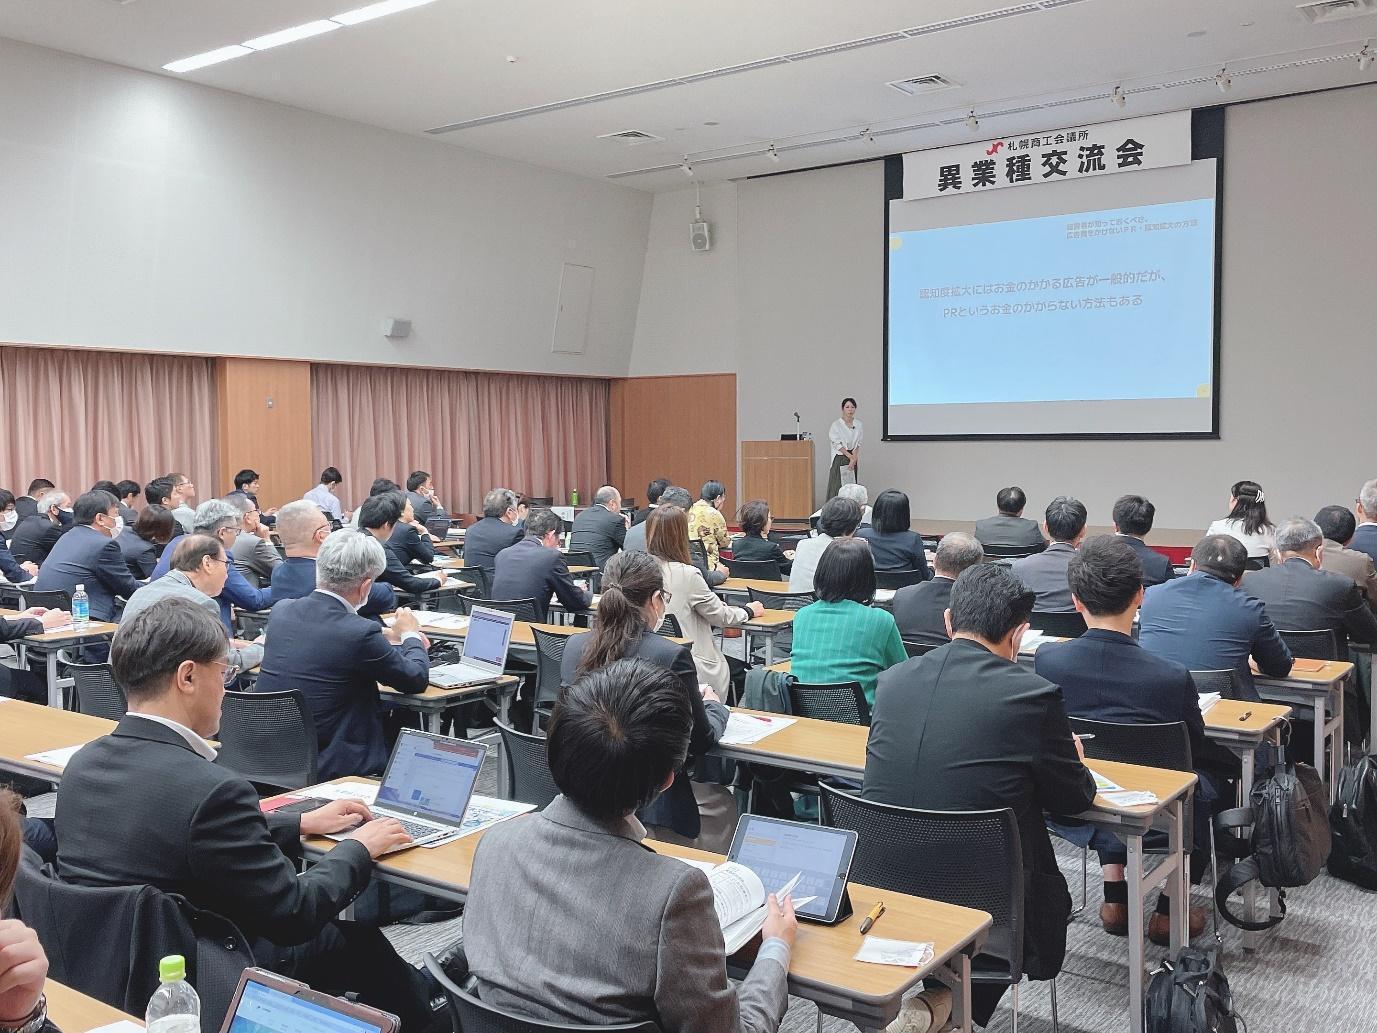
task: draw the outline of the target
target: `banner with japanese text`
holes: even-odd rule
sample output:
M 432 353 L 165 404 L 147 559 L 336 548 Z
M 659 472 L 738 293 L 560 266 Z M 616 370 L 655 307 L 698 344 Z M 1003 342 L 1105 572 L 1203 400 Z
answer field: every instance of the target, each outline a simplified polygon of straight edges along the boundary
M 1049 131 L 904 154 L 903 200 L 978 193 L 985 190 L 1082 178 L 1143 169 L 1189 164 L 1192 156 L 1190 111 L 1182 111 Z

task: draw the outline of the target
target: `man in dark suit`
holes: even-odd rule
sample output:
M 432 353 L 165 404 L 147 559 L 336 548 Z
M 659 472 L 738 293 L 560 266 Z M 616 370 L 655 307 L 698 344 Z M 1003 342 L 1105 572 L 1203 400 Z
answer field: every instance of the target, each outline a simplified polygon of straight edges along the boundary
M 0 539 L 0 574 L 8 581 L 13 584 L 21 584 L 33 579 L 38 572 L 38 564 L 31 562 L 20 563 L 13 555 L 2 539 Z
M 247 500 L 237 497 L 233 500 L 209 499 L 197 506 L 192 515 L 192 533 L 218 538 L 227 554 L 232 556 L 239 537 L 245 533 L 244 518 Z M 273 606 L 275 598 L 271 587 L 265 589 L 252 586 L 236 565 L 231 564 L 225 586 L 217 598 L 222 622 L 228 632 L 233 633 L 233 607 L 250 611 L 264 610 Z M 170 541 L 155 566 L 151 578 L 156 581 L 169 571 L 172 556 L 185 535 L 179 535 Z
M 1047 506 L 1044 528 L 1052 542 L 1044 551 L 1015 560 L 1011 570 L 1036 596 L 1035 610 L 1049 612 L 1068 612 L 1074 610 L 1066 572 L 1068 564 L 1084 535 L 1087 518 L 1087 509 L 1078 499 L 1060 495 Z
M 604 568 L 608 559 L 622 549 L 629 523 L 620 513 L 621 497 L 617 489 L 611 486 L 603 486 L 598 489 L 594 496 L 592 505 L 577 515 L 573 522 L 569 550 L 589 552 L 598 568 Z
M 1349 577 L 1321 569 L 1325 538 L 1318 524 L 1303 518 L 1293 518 L 1283 522 L 1275 531 L 1276 549 L 1281 562 L 1271 567 L 1246 573 L 1241 586 L 1244 591 L 1263 603 L 1269 616 L 1279 628 L 1290 631 L 1332 631 L 1338 648 L 1337 658 L 1347 658 L 1349 637 L 1367 644 L 1377 643 L 1377 621 L 1356 584 Z
M 0 617 L 0 644 L 15 642 L 27 636 L 41 634 L 48 630 L 70 624 L 70 612 L 42 607 L 31 607 L 8 618 Z M 34 703 L 45 704 L 47 700 L 47 691 L 43 680 L 28 670 L 0 664 L 0 697 L 20 698 Z
M 1365 553 L 1347 548 L 1357 530 L 1355 516 L 1343 506 L 1326 506 L 1317 513 L 1314 519 L 1324 535 L 1324 546 L 1321 558 L 1322 569 L 1339 573 L 1352 579 L 1364 592 L 1370 606 L 1377 606 L 1377 570 L 1371 557 Z
M 983 545 L 1012 548 L 1025 548 L 1031 553 L 1041 551 L 1047 544 L 1036 521 L 1024 518 L 1022 514 L 1026 504 L 1026 495 L 1020 487 L 1013 486 L 1001 489 L 997 494 L 998 515 L 978 520 L 975 525 L 974 535 Z
M 485 495 L 483 517 L 467 528 L 464 537 L 464 568 L 475 567 L 485 570 L 489 575 L 493 575 L 496 555 L 521 540 L 525 532 L 518 524 L 518 501 L 514 492 L 505 488 L 494 488 Z
M 286 554 L 285 559 L 272 572 L 271 586 L 274 600 L 302 598 L 311 594 L 316 588 L 316 557 L 322 544 L 332 529 L 329 518 L 315 503 L 303 499 L 288 504 L 279 510 L 277 532 Z M 358 611 L 361 616 L 372 617 L 391 612 L 396 606 L 395 594 L 388 585 L 375 581 L 371 588 L 368 600 Z
M 411 526 L 403 521 L 410 509 L 410 501 L 400 492 L 387 492 L 368 497 L 359 507 L 359 529 L 365 531 L 381 543 L 389 543 L 397 526 Z M 377 577 L 394 589 L 419 597 L 446 585 L 447 577 L 444 571 L 430 571 L 416 575 L 395 551 L 384 548 L 384 568 Z
M 357 613 L 386 562 L 381 544 L 367 533 L 344 530 L 332 533 L 320 547 L 316 562 L 317 589 L 308 596 L 273 607 L 257 690 L 301 689 L 314 717 L 319 749 L 320 779 L 380 773 L 386 765 L 388 750 L 380 714 L 379 683 L 409 695 L 424 692 L 429 682 L 428 644 L 410 610 L 399 609 L 393 627 L 386 629 Z
M 671 480 L 664 478 L 657 478 L 650 482 L 647 488 L 647 505 L 643 508 L 636 510 L 632 516 L 631 527 L 644 523 L 659 503 L 664 490 L 672 485 Z
M 1151 531 L 1155 516 L 1155 506 L 1145 497 L 1138 495 L 1124 495 L 1115 502 L 1112 512 L 1112 517 L 1115 531 L 1133 550 L 1141 563 L 1143 586 L 1150 587 L 1175 578 L 1176 573 L 1169 558 L 1146 545 L 1145 536 Z
M 423 470 L 412 471 L 407 480 L 406 491 L 407 497 L 411 502 L 415 520 L 424 526 L 431 518 L 438 516 L 447 516 L 446 511 L 439 505 L 431 475 Z
M 1035 979 L 1051 979 L 1061 970 L 1071 901 L 1044 823 L 1044 814 L 1075 815 L 1089 808 L 1096 794 L 1093 778 L 1084 766 L 1079 742 L 1072 737 L 1059 688 L 1014 661 L 1035 600 L 1018 580 L 999 565 L 979 564 L 964 571 L 953 584 L 948 625 L 953 641 L 925 655 L 911 659 L 880 674 L 867 749 L 863 797 L 882 803 L 937 810 L 978 810 L 1009 807 L 1015 812 L 1021 838 L 1025 894 L 1024 973 Z M 972 1016 L 977 1025 L 986 1025 L 1004 991 L 1004 986 L 977 985 L 972 992 Z
M 1365 482 L 1355 503 L 1354 513 L 1358 525 L 1348 545 L 1352 549 L 1366 554 L 1377 564 L 1377 479 Z
M 112 733 L 87 744 L 66 766 L 56 807 L 60 876 L 64 881 L 87 886 L 154 886 L 232 921 L 252 940 L 258 963 L 330 993 L 354 992 L 423 1029 L 429 1022 L 428 981 L 399 958 L 379 931 L 334 919 L 369 883 L 373 858 L 410 840 L 395 819 L 376 820 L 358 801 L 336 801 L 302 815 L 262 814 L 257 793 L 248 781 L 213 763 L 216 751 L 204 740 L 218 731 L 228 643 L 216 616 L 184 599 L 161 600 L 120 627 L 112 645 L 113 675 L 128 697 L 129 711 Z M 305 871 L 298 871 L 301 835 L 339 833 L 368 822 Z
M 131 575 L 120 548 L 113 538 L 119 518 L 117 500 L 106 491 L 85 493 L 77 499 L 73 509 L 74 526 L 62 536 L 40 568 L 35 588 L 40 591 L 58 590 L 73 594 L 78 584 L 83 584 L 89 599 L 90 620 L 109 621 L 114 620 L 116 596 L 129 598 L 142 584 Z
M 1243 543 L 1228 535 L 1210 535 L 1202 539 L 1193 549 L 1189 574 L 1154 587 L 1146 591 L 1140 614 L 1139 644 L 1147 651 L 1175 661 L 1193 671 L 1233 669 L 1238 672 L 1244 699 L 1259 700 L 1248 661 L 1251 654 L 1263 675 L 1281 678 L 1290 672 L 1293 657 L 1278 633 L 1263 603 L 1238 588 L 1249 560 Z
M 1084 617 L 1088 630 L 1079 638 L 1041 645 L 1035 656 L 1035 672 L 1061 688 L 1069 716 L 1118 723 L 1185 723 L 1196 768 L 1205 752 L 1204 726 L 1197 692 L 1189 671 L 1183 665 L 1147 652 L 1132 638 L 1132 626 L 1143 596 L 1141 565 L 1127 535 L 1088 538 L 1069 563 L 1068 574 L 1076 610 Z M 1117 837 L 1097 830 L 1090 839 L 1103 867 L 1104 901 L 1099 912 L 1104 929 L 1114 935 L 1128 934 L 1127 889 L 1124 879 L 1126 848 Z M 1201 773 L 1202 784 L 1210 786 L 1194 810 L 1197 821 L 1196 851 L 1192 855 L 1192 878 L 1198 882 L 1208 860 L 1209 803 L 1218 795 L 1209 775 Z M 1168 897 L 1162 894 L 1147 933 L 1154 943 L 1168 944 L 1170 934 Z M 1195 937 L 1204 929 L 1206 909 L 1190 908 L 1189 935 Z
M 949 641 L 945 615 L 950 603 L 951 585 L 965 569 L 983 562 L 983 551 L 980 543 L 973 535 L 953 531 L 942 538 L 934 555 L 935 575 L 931 580 L 899 589 L 894 596 L 891 609 L 902 638 L 925 645 L 939 646 Z
M 20 519 L 34 515 L 37 511 L 37 500 L 44 492 L 51 491 L 55 486 L 53 482 L 44 478 L 35 478 L 29 485 L 26 494 L 15 499 L 15 509 Z
M 592 595 L 575 584 L 559 547 L 559 536 L 562 525 L 561 519 L 548 509 L 535 509 L 527 516 L 524 539 L 497 554 L 492 585 L 493 597 L 499 599 L 535 599 L 538 619 L 542 622 L 548 620 L 548 608 L 551 595 L 556 596 L 564 607 L 571 612 L 588 610 L 592 603 Z
M 34 514 L 20 519 L 11 537 L 9 549 L 19 562 L 42 565 L 66 529 L 61 520 L 61 508 L 70 501 L 66 493 L 51 488 L 36 501 Z

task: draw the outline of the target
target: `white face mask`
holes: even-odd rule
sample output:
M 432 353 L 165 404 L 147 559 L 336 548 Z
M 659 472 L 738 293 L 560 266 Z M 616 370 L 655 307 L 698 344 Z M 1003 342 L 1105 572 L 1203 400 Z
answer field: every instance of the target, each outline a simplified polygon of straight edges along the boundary
M 118 537 L 125 528 L 125 523 L 122 516 L 117 516 L 111 534 L 112 539 Z
M 8 510 L 0 519 L 0 530 L 8 531 L 13 529 L 17 525 L 18 516 L 17 512 L 13 510 Z

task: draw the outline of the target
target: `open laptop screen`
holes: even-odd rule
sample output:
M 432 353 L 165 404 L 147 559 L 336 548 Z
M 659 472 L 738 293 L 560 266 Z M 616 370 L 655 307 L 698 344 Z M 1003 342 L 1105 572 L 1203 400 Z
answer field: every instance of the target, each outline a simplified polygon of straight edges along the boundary
M 461 823 L 486 753 L 486 747 L 481 744 L 406 729 L 400 733 L 375 801 L 422 817 L 454 824 Z
M 483 664 L 499 673 L 505 665 L 514 616 L 510 613 L 479 607 L 473 607 L 464 640 L 463 658 L 466 662 Z
M 228 1033 L 379 1033 L 380 1027 L 356 1016 L 336 1011 L 309 1000 L 286 993 L 274 987 L 250 980 L 245 982 L 228 1028 Z

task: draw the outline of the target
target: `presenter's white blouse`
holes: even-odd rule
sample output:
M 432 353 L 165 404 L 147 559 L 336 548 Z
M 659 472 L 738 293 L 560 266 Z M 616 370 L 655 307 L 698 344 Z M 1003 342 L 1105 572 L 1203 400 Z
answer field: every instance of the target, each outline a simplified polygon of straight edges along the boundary
M 1224 518 L 1213 522 L 1206 531 L 1207 536 L 1221 534 L 1231 536 L 1240 541 L 1246 548 L 1250 558 L 1268 556 L 1275 545 L 1273 530 L 1268 528 L 1256 534 L 1248 534 L 1244 529 L 1242 520 Z
M 849 428 L 843 419 L 839 417 L 834 421 L 829 431 L 829 437 L 833 450 L 834 455 L 841 455 L 844 451 L 853 451 L 858 447 L 862 440 L 863 433 L 862 422 L 859 418 L 853 418 L 853 425 Z

